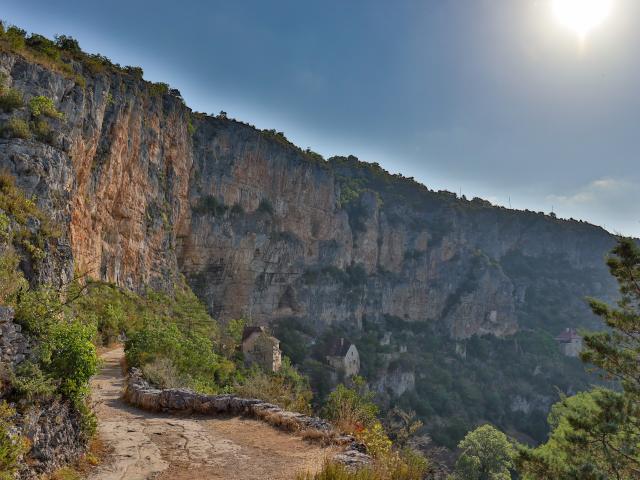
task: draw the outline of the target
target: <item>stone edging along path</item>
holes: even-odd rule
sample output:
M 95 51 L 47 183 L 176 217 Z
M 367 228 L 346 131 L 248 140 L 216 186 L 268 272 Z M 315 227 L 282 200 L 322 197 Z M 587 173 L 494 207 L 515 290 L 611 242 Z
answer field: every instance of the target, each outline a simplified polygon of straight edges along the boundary
M 144 380 L 139 369 L 132 368 L 127 376 L 123 397 L 128 403 L 144 410 L 168 412 L 186 412 L 207 415 L 240 415 L 260 420 L 282 430 L 297 433 L 307 440 L 343 447 L 342 451 L 334 456 L 334 460 L 352 468 L 358 468 L 371 463 L 371 457 L 367 455 L 365 445 L 358 441 L 352 435 L 338 434 L 330 423 L 317 417 L 313 417 L 299 413 L 287 411 L 273 404 L 256 399 L 243 398 L 228 394 L 220 395 L 211 395 L 199 394 L 188 389 L 156 389 Z

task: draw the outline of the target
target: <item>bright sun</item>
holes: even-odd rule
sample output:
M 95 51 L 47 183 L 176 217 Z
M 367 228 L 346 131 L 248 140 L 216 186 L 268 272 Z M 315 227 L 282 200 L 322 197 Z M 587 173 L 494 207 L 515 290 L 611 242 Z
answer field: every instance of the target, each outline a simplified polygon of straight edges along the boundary
M 556 18 L 559 23 L 572 30 L 582 39 L 586 37 L 588 33 L 605 21 L 611 11 L 613 0 L 553 0 L 553 11 Z

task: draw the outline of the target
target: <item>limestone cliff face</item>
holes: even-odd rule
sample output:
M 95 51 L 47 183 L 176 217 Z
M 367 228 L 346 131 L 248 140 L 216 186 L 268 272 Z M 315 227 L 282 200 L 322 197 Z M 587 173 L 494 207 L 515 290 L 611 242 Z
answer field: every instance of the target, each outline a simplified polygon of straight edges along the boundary
M 67 265 L 61 273 L 67 278 L 74 270 L 138 290 L 147 284 L 159 288 L 170 288 L 178 273 L 175 252 L 175 238 L 181 227 L 180 220 L 188 217 L 188 190 L 191 165 L 191 143 L 185 119 L 189 112 L 179 99 L 166 95 L 152 95 L 143 81 L 124 74 L 85 74 L 86 86 L 80 86 L 74 80 L 13 55 L 0 53 L 0 74 L 6 77 L 8 85 L 22 92 L 26 101 L 41 94 L 53 100 L 64 119 L 48 120 L 55 134 L 48 141 L 13 139 L 0 139 L 0 166 L 16 176 L 21 187 L 36 196 L 38 203 L 51 214 L 63 230 L 72 250 L 72 265 Z M 10 116 L 29 119 L 28 108 L 22 108 L 16 113 L 0 116 L 5 122 Z
M 320 327 L 340 322 L 354 326 L 391 316 L 415 322 L 429 322 L 456 339 L 487 333 L 503 336 L 539 321 L 532 302 L 545 291 L 559 292 L 557 328 L 585 323 L 586 313 L 581 300 L 586 295 L 611 296 L 615 292 L 603 264 L 603 256 L 614 241 L 605 231 L 587 224 L 563 221 L 531 212 L 517 212 L 491 206 L 479 200 L 469 202 L 447 192 L 433 192 L 408 179 L 390 175 L 375 165 L 364 164 L 351 157 L 324 161 L 293 146 L 278 134 L 260 131 L 240 122 L 192 113 L 176 95 L 155 92 L 149 84 L 123 71 L 93 74 L 74 64 L 75 72 L 85 78 L 85 85 L 12 54 L 0 54 L 0 73 L 28 99 L 39 94 L 52 98 L 65 119 L 50 121 L 56 134 L 50 140 L 0 138 L 0 167 L 14 172 L 19 182 L 60 224 L 71 253 L 62 267 L 49 269 L 44 278 L 69 277 L 74 269 L 139 291 L 150 286 L 170 290 L 181 272 L 216 317 L 225 320 L 242 316 L 260 324 L 293 316 Z M 29 119 L 27 107 L 10 114 L 0 114 L 1 124 L 11 116 Z

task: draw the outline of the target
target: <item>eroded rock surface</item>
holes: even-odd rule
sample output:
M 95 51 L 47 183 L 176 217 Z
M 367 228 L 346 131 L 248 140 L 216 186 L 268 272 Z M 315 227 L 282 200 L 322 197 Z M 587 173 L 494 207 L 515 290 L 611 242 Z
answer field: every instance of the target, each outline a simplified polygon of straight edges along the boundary
M 559 325 L 585 325 L 590 317 L 582 299 L 586 294 L 608 299 L 616 293 L 601 259 L 614 240 L 606 231 L 583 223 L 495 207 L 477 198 L 470 202 L 446 192 L 433 192 L 411 180 L 389 175 L 374 164 L 364 164 L 351 157 L 324 161 L 293 146 L 275 132 L 262 132 L 235 120 L 192 113 L 176 95 L 155 92 L 143 80 L 122 72 L 91 73 L 79 64 L 73 68 L 85 78 L 86 86 L 12 54 L 0 54 L 0 73 L 28 99 L 38 94 L 50 97 L 65 117 L 51 122 L 55 134 L 47 141 L 0 138 L 0 167 L 14 173 L 21 185 L 56 219 L 64 233 L 60 241 L 63 253 L 67 245 L 71 254 L 61 256 L 57 277 L 69 277 L 74 270 L 139 291 L 149 287 L 171 289 L 181 272 L 219 320 L 242 317 L 264 324 L 292 316 L 320 328 L 338 322 L 355 326 L 389 317 L 418 322 L 430 322 L 451 337 L 462 339 L 478 334 L 510 335 L 529 322 L 535 296 L 549 290 L 560 292 L 563 301 L 554 306 Z M 29 118 L 27 108 L 0 116 L 0 124 L 11 115 Z M 54 268 L 41 267 L 41 279 L 54 278 Z

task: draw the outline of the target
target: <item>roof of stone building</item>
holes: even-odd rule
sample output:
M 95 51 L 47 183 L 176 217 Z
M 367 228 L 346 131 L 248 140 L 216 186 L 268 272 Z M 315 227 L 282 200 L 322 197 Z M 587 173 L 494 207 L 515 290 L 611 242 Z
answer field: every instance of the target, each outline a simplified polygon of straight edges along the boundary
M 352 344 L 351 342 L 343 338 L 337 338 L 330 344 L 329 349 L 327 355 L 332 356 L 345 356 Z
M 581 336 L 576 332 L 578 331 L 574 328 L 566 328 L 563 332 L 556 336 L 556 340 L 560 342 L 570 342 L 574 340 L 581 339 Z
M 265 328 L 261 326 L 260 327 L 256 326 L 250 326 L 244 328 L 242 338 L 242 342 L 243 342 L 247 339 L 254 333 L 266 333 Z

